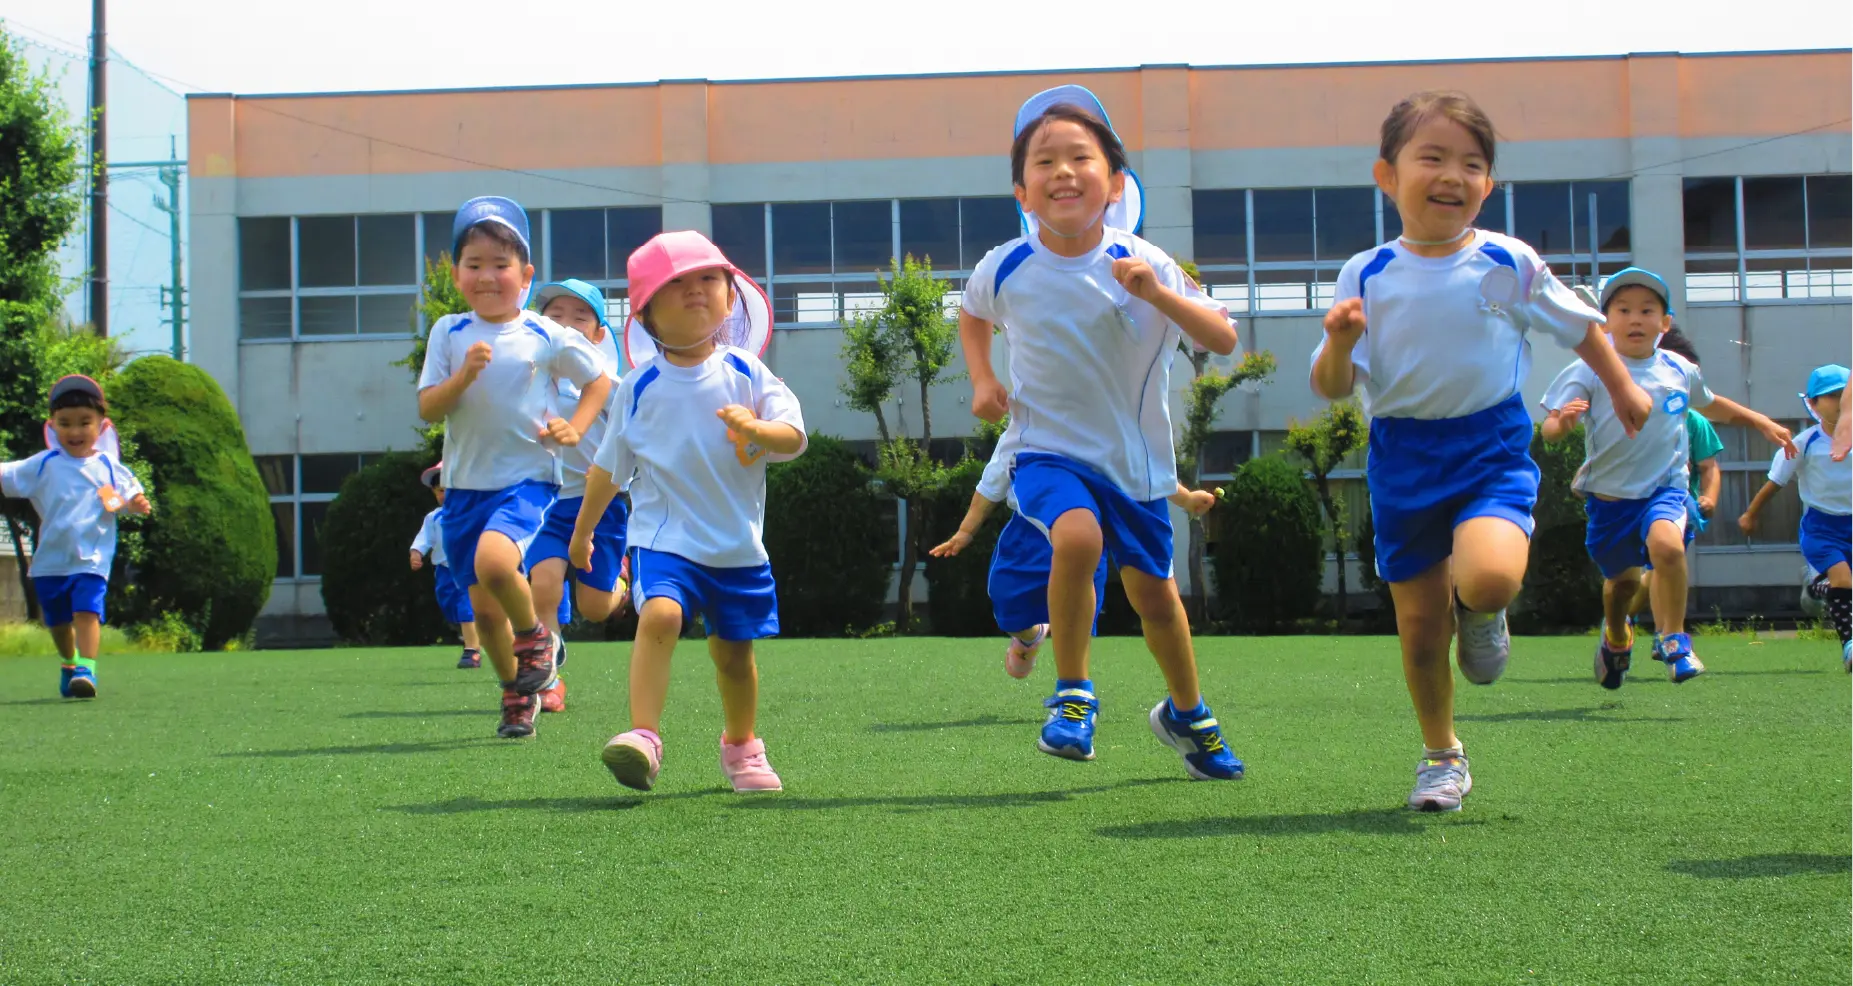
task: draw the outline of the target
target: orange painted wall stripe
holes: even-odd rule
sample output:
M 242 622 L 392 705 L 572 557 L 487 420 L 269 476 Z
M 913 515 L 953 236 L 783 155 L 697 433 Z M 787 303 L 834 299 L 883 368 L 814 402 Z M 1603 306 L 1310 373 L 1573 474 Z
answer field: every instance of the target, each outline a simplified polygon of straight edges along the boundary
M 1373 145 L 1382 118 L 1398 98 L 1425 87 L 1465 89 L 1484 105 L 1507 141 L 1658 137 L 1764 137 L 1825 125 L 1825 132 L 1848 133 L 1853 109 L 1853 57 L 1844 51 L 1795 54 L 1193 69 L 1160 67 L 1103 72 L 597 87 L 476 92 L 387 93 L 296 97 L 199 97 L 189 101 L 190 157 L 199 176 L 276 177 L 466 171 L 484 168 L 555 169 L 902 159 L 1004 155 L 1015 110 L 1029 94 L 1066 81 L 1080 82 L 1100 95 L 1128 147 L 1209 150 Z

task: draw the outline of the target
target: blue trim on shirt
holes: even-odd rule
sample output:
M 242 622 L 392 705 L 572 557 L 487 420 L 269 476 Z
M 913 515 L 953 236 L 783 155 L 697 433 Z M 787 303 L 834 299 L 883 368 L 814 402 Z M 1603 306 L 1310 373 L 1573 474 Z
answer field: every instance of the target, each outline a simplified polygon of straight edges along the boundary
M 471 323 L 474 320 L 469 316 L 465 315 L 460 317 L 449 327 L 448 331 L 452 333 L 459 331 Z
M 1027 241 L 1022 243 L 1008 254 L 1000 264 L 994 279 L 993 292 L 993 300 L 994 304 L 1006 278 L 1034 253 L 1034 248 Z
M 39 454 L 40 460 L 36 472 L 36 476 L 42 476 L 47 464 L 60 453 L 55 449 L 49 449 Z
M 1517 272 L 1519 268 L 1511 253 L 1502 247 L 1490 242 L 1481 245 L 1480 251 L 1499 264 L 1507 267 Z
M 1369 279 L 1385 270 L 1395 257 L 1395 250 L 1386 247 L 1380 249 L 1370 262 L 1361 270 L 1359 281 L 1359 296 L 1363 299 L 1365 286 Z
M 746 377 L 749 381 L 753 379 L 753 374 L 750 367 L 739 354 L 730 352 L 724 355 L 724 362 Z
M 1798 456 L 1807 454 L 1809 448 L 1818 440 L 1826 440 L 1826 433 L 1817 426 L 1812 429 L 1813 433 L 1802 444 L 1798 450 Z
M 551 342 L 552 338 L 542 326 L 532 319 L 527 319 L 523 321 L 524 326 L 534 331 L 544 339 Z
M 644 370 L 633 390 L 633 400 L 628 416 L 634 416 L 638 409 L 639 403 L 645 389 L 660 376 L 660 368 L 651 364 Z
M 1114 243 L 1107 248 L 1106 255 L 1114 259 L 1128 259 L 1131 255 L 1130 251 L 1122 243 Z

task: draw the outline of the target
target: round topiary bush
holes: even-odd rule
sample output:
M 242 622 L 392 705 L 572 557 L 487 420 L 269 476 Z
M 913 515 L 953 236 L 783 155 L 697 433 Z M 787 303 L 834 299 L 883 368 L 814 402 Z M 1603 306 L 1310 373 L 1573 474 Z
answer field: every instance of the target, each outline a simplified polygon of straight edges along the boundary
M 1546 443 L 1535 427 L 1530 454 L 1541 470 L 1539 498 L 1533 514 L 1535 524 L 1524 585 L 1510 612 L 1514 631 L 1523 633 L 1549 633 L 1586 629 L 1602 617 L 1602 579 L 1586 548 L 1587 517 L 1582 499 L 1571 491 L 1571 482 L 1585 455 L 1585 431 L 1579 423 L 1560 443 Z
M 134 576 L 123 585 L 112 612 L 123 624 L 153 622 L 172 612 L 194 629 L 206 649 L 218 649 L 247 635 L 267 598 L 276 572 L 277 550 L 268 496 L 250 454 L 237 414 L 222 389 L 204 370 L 163 356 L 149 356 L 130 363 L 110 384 L 111 417 L 146 462 L 159 495 L 157 511 L 143 524 L 143 558 Z
M 776 581 L 782 635 L 792 637 L 838 636 L 872 627 L 881 622 L 893 571 L 898 536 L 885 497 L 872 489 L 873 472 L 837 438 L 812 434 L 805 454 L 790 462 L 773 464 L 769 469 L 764 539 Z
M 426 514 L 437 505 L 429 489 L 420 482 L 420 475 L 434 461 L 417 453 L 390 453 L 345 479 L 320 528 L 324 562 L 321 591 L 327 615 L 336 634 L 346 642 L 370 646 L 423 646 L 448 639 L 449 630 L 435 598 L 433 565 L 414 571 L 409 566 L 410 545 Z
M 1211 572 L 1216 591 L 1216 613 L 1242 632 L 1268 633 L 1291 629 L 1295 621 L 1313 616 L 1321 596 L 1324 562 L 1320 507 L 1300 468 L 1278 454 L 1253 459 L 1241 466 L 1225 489 L 1226 502 L 1208 515 L 1216 536 Z

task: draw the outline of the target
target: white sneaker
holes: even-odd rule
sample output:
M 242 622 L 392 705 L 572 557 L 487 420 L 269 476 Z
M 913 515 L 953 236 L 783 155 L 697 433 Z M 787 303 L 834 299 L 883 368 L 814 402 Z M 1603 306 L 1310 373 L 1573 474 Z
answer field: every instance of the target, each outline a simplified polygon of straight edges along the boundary
M 1491 614 L 1475 613 L 1465 608 L 1456 600 L 1457 639 L 1456 656 L 1462 675 L 1471 683 L 1484 685 L 1495 683 L 1503 674 L 1509 658 L 1510 644 L 1506 613 L 1503 609 Z
M 1407 801 L 1409 808 L 1420 811 L 1459 811 L 1465 796 L 1471 792 L 1472 784 L 1468 761 L 1464 754 L 1436 759 L 1424 759 L 1418 762 L 1416 784 Z

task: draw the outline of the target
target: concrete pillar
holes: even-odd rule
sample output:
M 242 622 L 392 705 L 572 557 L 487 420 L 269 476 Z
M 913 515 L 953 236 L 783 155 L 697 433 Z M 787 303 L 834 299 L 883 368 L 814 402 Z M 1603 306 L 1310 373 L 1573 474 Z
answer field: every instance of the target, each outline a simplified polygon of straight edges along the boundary
M 663 225 L 666 230 L 693 229 L 708 235 L 712 233 L 711 216 L 708 200 L 710 196 L 708 114 L 708 83 L 704 80 L 664 81 L 660 86 L 660 126 L 662 154 Z
M 1625 65 L 1630 133 L 1630 167 L 1635 172 L 1630 191 L 1631 250 L 1636 265 L 1663 275 L 1674 295 L 1674 309 L 1683 310 L 1685 302 L 1683 204 L 1683 166 L 1677 162 L 1681 159 L 1679 57 L 1672 54 L 1630 54 Z

